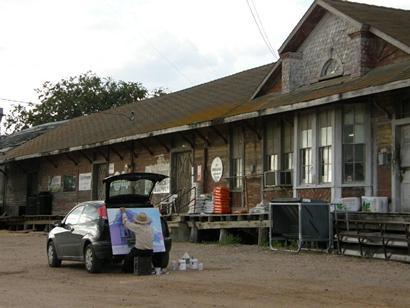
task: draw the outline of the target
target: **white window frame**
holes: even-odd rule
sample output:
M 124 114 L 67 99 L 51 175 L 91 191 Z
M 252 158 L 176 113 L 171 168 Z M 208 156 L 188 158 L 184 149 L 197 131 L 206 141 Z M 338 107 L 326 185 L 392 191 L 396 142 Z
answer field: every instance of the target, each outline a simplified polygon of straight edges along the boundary
M 281 123 L 275 127 L 279 130 L 279 141 L 277 146 L 278 148 L 276 152 L 278 156 L 277 159 L 277 170 L 271 170 L 280 172 L 285 171 L 291 171 L 293 177 L 295 168 L 295 154 L 294 149 L 296 141 L 294 135 L 294 122 L 293 125 L 293 130 L 291 134 L 293 133 L 293 138 L 292 143 L 293 141 L 292 154 L 292 164 L 291 169 L 284 169 L 284 156 L 290 152 L 284 154 L 284 147 L 283 143 L 285 122 L 278 118 L 268 118 L 265 122 L 263 138 L 262 161 L 263 172 L 268 171 L 272 171 L 268 169 L 267 158 L 266 140 L 267 136 L 267 126 L 269 122 L 278 121 Z M 268 191 L 274 189 L 270 186 L 267 186 L 266 187 L 262 176 L 262 186 L 264 191 Z M 293 187 L 295 182 L 293 178 Z
M 242 127 L 238 126 L 231 129 L 230 136 L 230 145 L 229 149 L 230 151 L 229 155 L 230 177 L 230 187 L 231 191 L 236 192 L 243 192 L 243 180 L 245 168 L 245 136 Z M 239 137 L 238 143 L 242 138 L 242 145 L 240 151 L 240 157 L 233 157 L 233 146 L 235 130 L 237 130 Z M 241 167 L 240 170 L 240 175 L 234 173 L 234 171 L 238 169 L 237 167 Z M 240 166 L 236 165 L 239 160 Z M 240 184 L 240 187 L 237 186 Z
M 299 122 L 298 124 L 299 128 L 298 137 L 297 141 L 299 149 L 299 166 L 298 170 L 300 179 L 300 186 L 305 185 L 310 185 L 315 183 L 315 172 L 314 155 L 315 151 L 313 150 L 314 146 L 313 136 L 315 129 L 316 118 L 316 114 L 310 112 L 308 113 L 304 113 L 299 115 Z M 302 155 L 307 153 L 303 152 L 306 150 L 310 157 L 309 162 L 310 164 L 303 166 L 302 163 L 303 159 Z M 309 128 L 303 131 L 301 125 L 301 120 L 310 122 Z M 305 131 L 310 131 L 310 137 L 308 133 L 308 135 L 304 136 Z M 304 176 L 308 177 L 307 181 L 303 181 Z M 307 167 L 311 170 L 306 170 Z
M 332 190 L 332 200 L 342 197 L 342 188 L 355 187 L 360 187 L 364 188 L 366 196 L 371 196 L 373 193 L 372 181 L 373 182 L 372 174 L 373 170 L 373 159 L 372 152 L 374 143 L 372 141 L 372 129 L 370 113 L 370 108 L 368 104 L 362 103 L 365 107 L 364 117 L 365 128 L 364 126 L 365 144 L 365 170 L 364 172 L 365 176 L 364 181 L 360 182 L 343 183 L 343 145 L 342 147 L 343 141 L 343 107 L 347 104 L 340 104 L 335 110 L 335 127 L 333 137 L 334 135 L 334 149 L 333 153 L 334 159 L 334 172 L 333 174 L 334 186 Z M 351 103 L 354 104 L 361 104 L 359 103 Z
M 335 167 L 336 163 L 335 152 L 336 154 L 336 143 L 338 142 L 336 139 L 336 114 L 334 106 L 307 112 L 300 112 L 295 114 L 294 125 L 294 139 L 298 142 L 294 142 L 294 154 L 295 152 L 294 161 L 294 198 L 298 195 L 296 190 L 310 188 L 332 188 L 332 198 L 334 194 L 333 190 L 337 176 Z M 332 181 L 327 183 L 321 183 L 319 178 L 320 174 L 319 168 L 320 168 L 319 154 L 320 142 L 319 112 L 320 113 L 325 111 L 330 112 L 332 131 L 332 142 L 331 146 L 332 150 L 331 156 L 332 162 L 331 170 L 332 176 Z M 300 156 L 302 148 L 300 144 L 300 117 L 305 116 L 310 114 L 312 123 L 312 145 L 311 149 L 312 161 L 312 183 L 301 183 L 301 158 Z

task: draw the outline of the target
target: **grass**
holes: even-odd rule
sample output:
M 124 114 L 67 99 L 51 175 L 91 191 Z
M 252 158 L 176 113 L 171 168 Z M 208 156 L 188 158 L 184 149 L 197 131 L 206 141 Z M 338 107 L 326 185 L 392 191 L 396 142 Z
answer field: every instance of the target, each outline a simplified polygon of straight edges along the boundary
M 221 245 L 236 245 L 241 243 L 241 238 L 238 236 L 232 234 L 228 234 L 218 243 Z

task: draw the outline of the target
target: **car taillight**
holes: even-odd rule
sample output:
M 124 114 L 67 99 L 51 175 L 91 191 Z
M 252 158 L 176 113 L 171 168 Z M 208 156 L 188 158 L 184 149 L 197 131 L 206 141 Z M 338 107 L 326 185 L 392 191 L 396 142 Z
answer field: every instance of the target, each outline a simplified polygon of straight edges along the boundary
M 103 219 L 107 219 L 108 218 L 107 213 L 107 209 L 105 205 L 103 205 L 98 208 L 98 213 L 99 217 Z

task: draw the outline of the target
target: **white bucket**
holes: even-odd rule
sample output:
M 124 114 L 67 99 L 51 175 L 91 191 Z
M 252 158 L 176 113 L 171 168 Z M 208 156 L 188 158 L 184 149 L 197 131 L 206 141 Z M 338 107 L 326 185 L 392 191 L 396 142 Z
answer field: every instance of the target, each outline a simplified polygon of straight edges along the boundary
M 190 266 L 191 269 L 196 270 L 198 269 L 198 259 L 191 259 Z
M 179 270 L 181 271 L 185 271 L 187 269 L 186 264 L 186 260 L 182 259 L 179 259 L 178 263 L 179 265 Z
M 363 196 L 362 199 L 362 211 L 371 212 L 387 213 L 388 211 L 388 198 L 386 197 L 371 197 Z
M 340 198 L 335 200 L 333 203 L 336 211 L 342 211 L 355 212 L 360 210 L 360 198 L 356 197 L 346 197 L 344 198 Z

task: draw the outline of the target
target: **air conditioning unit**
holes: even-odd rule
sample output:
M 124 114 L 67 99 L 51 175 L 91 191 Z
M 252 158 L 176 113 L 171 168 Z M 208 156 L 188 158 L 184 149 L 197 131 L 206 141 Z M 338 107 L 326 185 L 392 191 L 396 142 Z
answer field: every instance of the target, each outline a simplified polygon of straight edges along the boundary
M 293 171 L 280 171 L 280 175 L 278 185 L 283 186 L 292 186 L 293 181 L 292 172 Z
M 274 187 L 279 185 L 280 181 L 280 175 L 278 171 L 265 171 L 264 174 L 264 186 L 267 187 Z

